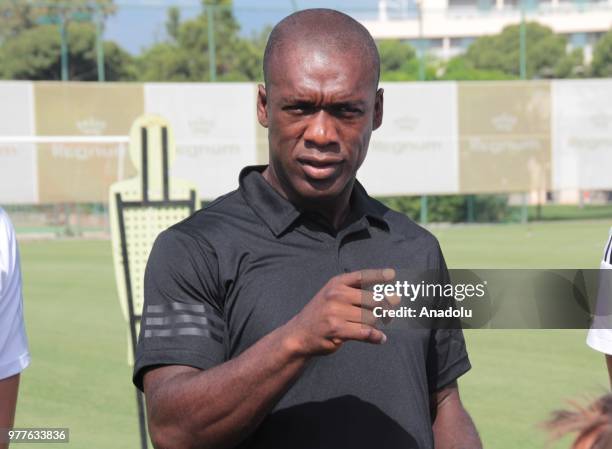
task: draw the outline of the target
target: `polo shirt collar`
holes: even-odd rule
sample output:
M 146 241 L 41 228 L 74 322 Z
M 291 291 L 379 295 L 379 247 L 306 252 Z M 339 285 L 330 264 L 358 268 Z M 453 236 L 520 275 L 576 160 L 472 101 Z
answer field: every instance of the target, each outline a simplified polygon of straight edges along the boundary
M 389 230 L 389 224 L 384 216 L 387 208 L 377 201 L 373 200 L 359 181 L 356 179 L 351 197 L 351 211 L 358 217 L 367 217 L 372 224 L 378 225 L 384 229 Z
M 239 184 L 243 195 L 247 203 L 259 217 L 270 229 L 277 238 L 282 233 L 299 217 L 300 213 L 289 201 L 284 198 L 263 178 L 262 173 L 267 166 L 263 165 L 256 166 L 248 166 L 242 169 L 239 176 Z
M 267 165 L 255 165 L 243 168 L 239 176 L 240 189 L 247 203 L 259 217 L 270 229 L 276 237 L 284 233 L 302 213 L 294 205 L 279 194 L 262 176 L 262 172 L 266 169 Z M 360 218 L 364 216 L 369 218 L 376 224 L 382 225 L 386 230 L 390 229 L 384 217 L 385 207 L 370 198 L 362 185 L 356 179 L 351 197 L 351 213 Z

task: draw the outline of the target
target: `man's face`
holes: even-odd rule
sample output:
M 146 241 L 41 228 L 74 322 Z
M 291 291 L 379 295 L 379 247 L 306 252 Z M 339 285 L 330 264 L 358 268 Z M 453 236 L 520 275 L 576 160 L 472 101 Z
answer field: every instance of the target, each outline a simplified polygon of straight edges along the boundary
M 375 80 L 376 74 L 366 67 L 357 53 L 349 52 L 343 53 L 323 48 L 299 46 L 290 50 L 284 50 L 274 58 L 267 88 L 259 86 L 258 105 L 258 117 L 260 122 L 269 131 L 270 164 L 279 182 L 288 194 L 300 200 L 332 200 L 352 186 L 355 175 L 365 158 L 372 130 L 380 126 L 382 118 L 383 89 L 376 91 Z

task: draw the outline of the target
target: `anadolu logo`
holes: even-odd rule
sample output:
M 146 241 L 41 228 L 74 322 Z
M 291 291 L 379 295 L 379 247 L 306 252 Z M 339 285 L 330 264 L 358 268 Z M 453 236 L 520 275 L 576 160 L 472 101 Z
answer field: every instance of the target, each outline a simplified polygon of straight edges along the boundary
M 505 132 L 509 132 L 513 131 L 518 121 L 517 117 L 511 114 L 507 113 L 502 113 L 492 118 L 491 121 L 492 126 L 498 131 Z
M 102 134 L 107 127 L 107 123 L 105 121 L 91 117 L 76 122 L 76 126 L 78 130 L 87 135 L 98 135 Z

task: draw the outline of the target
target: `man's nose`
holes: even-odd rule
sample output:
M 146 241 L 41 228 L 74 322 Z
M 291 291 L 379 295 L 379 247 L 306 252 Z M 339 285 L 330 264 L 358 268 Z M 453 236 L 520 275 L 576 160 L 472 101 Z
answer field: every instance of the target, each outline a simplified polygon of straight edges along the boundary
M 304 139 L 308 142 L 317 146 L 318 147 L 322 147 L 339 143 L 338 142 L 338 138 L 335 121 L 325 110 L 321 110 L 312 116 L 304 133 Z

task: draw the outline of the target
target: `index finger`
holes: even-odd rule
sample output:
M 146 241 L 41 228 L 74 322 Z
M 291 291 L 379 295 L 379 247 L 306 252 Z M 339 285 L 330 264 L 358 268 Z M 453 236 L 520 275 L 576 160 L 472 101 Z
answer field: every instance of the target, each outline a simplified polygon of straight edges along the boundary
M 382 269 L 371 269 L 361 270 L 344 274 L 340 276 L 340 282 L 345 285 L 357 288 L 361 288 L 378 283 L 382 283 L 390 281 L 394 279 L 396 275 L 395 270 L 391 268 L 386 268 Z

